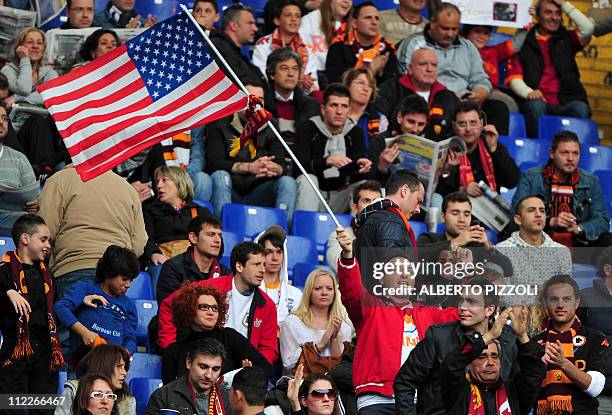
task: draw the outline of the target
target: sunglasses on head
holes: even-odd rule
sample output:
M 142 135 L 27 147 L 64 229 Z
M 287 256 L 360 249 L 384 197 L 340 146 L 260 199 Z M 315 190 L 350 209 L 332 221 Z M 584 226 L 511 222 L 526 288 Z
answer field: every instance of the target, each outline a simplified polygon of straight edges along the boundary
M 326 394 L 328 398 L 330 400 L 335 400 L 337 395 L 336 391 L 333 389 L 313 389 L 309 394 L 311 395 L 313 399 L 318 400 L 319 400 L 323 399 Z
M 206 311 L 211 310 L 214 312 L 219 312 L 219 307 L 218 305 L 214 305 L 208 304 L 202 303 L 204 304 L 198 304 L 198 310 L 202 311 Z

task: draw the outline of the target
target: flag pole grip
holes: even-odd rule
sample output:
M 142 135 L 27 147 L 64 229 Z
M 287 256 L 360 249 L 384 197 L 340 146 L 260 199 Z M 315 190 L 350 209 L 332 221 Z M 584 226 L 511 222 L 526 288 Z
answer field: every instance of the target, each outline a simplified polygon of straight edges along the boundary
M 302 165 L 288 145 L 277 130 L 271 121 L 268 121 L 267 125 L 281 143 L 299 169 L 315 192 L 328 213 L 329 213 L 337 228 L 342 227 L 337 218 L 315 184 L 314 184 Z M 180 6 L 199 31 L 207 44 L 212 50 L 221 63 L 228 71 L 237 85 L 248 97 L 249 94 L 244 85 L 218 50 L 192 15 L 189 9 L 184 4 L 180 4 Z

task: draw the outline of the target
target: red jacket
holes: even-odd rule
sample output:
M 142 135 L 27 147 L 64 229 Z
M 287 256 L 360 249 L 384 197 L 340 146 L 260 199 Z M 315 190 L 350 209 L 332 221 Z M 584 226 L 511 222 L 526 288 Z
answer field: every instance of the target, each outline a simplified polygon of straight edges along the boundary
M 270 364 L 274 364 L 278 358 L 279 354 L 278 345 L 278 327 L 276 309 L 275 303 L 258 287 L 254 294 L 248 319 L 248 338 L 251 343 L 266 359 Z M 178 294 L 178 290 L 164 300 L 160 305 L 158 314 L 159 322 L 159 343 L 162 348 L 165 348 L 176 341 L 176 328 L 173 323 L 172 314 L 172 303 Z M 213 279 L 198 281 L 192 283 L 199 285 L 208 284 L 226 293 L 232 291 L 233 276 L 226 276 Z
M 434 98 L 436 94 L 440 91 L 448 89 L 444 85 L 437 81 L 435 81 L 430 90 L 430 93 L 428 101 L 428 105 L 431 106 Z M 399 83 L 404 87 L 412 91 L 416 94 L 416 88 L 413 83 L 411 77 L 406 74 L 399 78 Z
M 354 260 L 339 259 L 338 270 L 339 287 L 342 297 L 342 301 L 345 306 L 357 332 L 358 339 L 352 371 L 353 383 L 357 395 L 368 393 L 374 393 L 389 397 L 394 397 L 393 384 L 394 380 L 400 368 L 404 327 L 404 319 L 401 307 L 387 304 L 381 299 L 368 293 L 363 286 L 358 263 Z M 420 339 L 424 339 L 426 330 L 430 325 L 440 323 L 458 320 L 458 312 L 456 308 L 441 309 L 436 307 L 423 306 L 415 304 L 412 310 L 412 315 Z
M 494 89 L 499 89 L 499 74 L 498 67 L 501 62 L 506 60 L 513 56 L 516 52 L 514 48 L 512 40 L 508 40 L 493 46 L 489 46 L 479 49 L 479 52 L 483 61 L 484 70 L 489 77 Z

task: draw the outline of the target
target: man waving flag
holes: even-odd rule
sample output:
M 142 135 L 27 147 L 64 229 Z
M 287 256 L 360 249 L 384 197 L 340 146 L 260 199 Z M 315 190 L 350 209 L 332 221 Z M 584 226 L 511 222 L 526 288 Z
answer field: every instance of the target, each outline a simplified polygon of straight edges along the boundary
M 42 84 L 38 89 L 57 126 L 79 175 L 85 182 L 119 164 L 123 161 L 170 136 L 211 122 L 245 108 L 248 97 L 234 85 L 218 67 L 211 52 L 206 47 L 199 31 L 183 12 L 158 24 L 109 53 L 63 76 Z

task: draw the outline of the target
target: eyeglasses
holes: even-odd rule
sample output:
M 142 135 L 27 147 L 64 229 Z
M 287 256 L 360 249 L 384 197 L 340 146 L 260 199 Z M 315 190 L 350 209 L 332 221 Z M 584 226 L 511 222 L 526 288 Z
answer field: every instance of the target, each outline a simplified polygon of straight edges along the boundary
M 214 312 L 219 312 L 219 307 L 218 305 L 214 305 L 208 304 L 202 303 L 204 304 L 198 304 L 198 310 L 203 311 L 207 311 L 211 310 Z
M 328 399 L 332 401 L 336 399 L 337 394 L 335 390 L 333 389 L 314 389 L 309 393 L 312 397 L 313 399 L 317 400 L 321 400 L 323 399 L 326 394 L 328 398 Z
M 93 391 L 89 396 L 97 400 L 101 400 L 105 398 L 110 401 L 116 401 L 117 399 L 117 395 L 113 393 L 105 393 L 97 391 Z
M 372 84 L 362 80 L 355 80 L 351 83 L 362 87 L 367 87 L 371 89 L 375 88 L 374 87 Z

